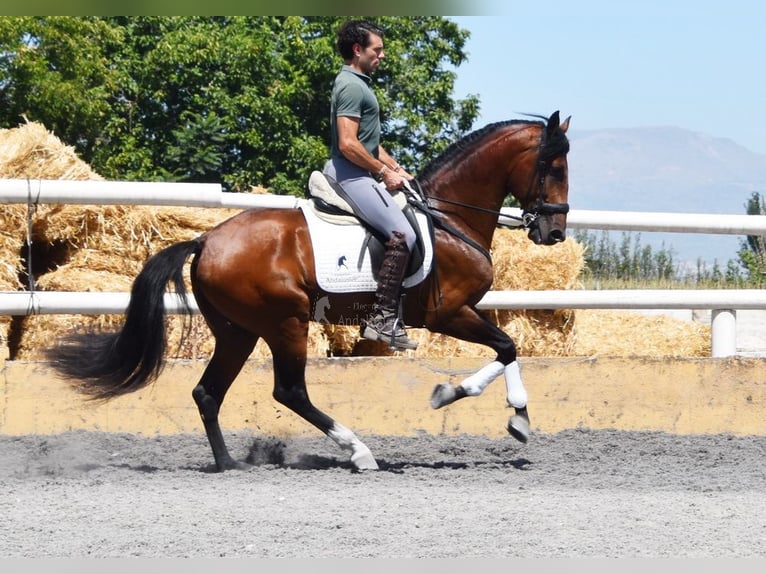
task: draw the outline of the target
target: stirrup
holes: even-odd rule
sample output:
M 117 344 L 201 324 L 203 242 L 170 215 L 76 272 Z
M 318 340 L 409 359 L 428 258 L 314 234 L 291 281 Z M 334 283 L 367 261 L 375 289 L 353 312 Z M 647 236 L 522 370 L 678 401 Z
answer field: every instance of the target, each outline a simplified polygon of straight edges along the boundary
M 363 338 L 374 341 L 387 342 L 391 350 L 415 350 L 418 346 L 418 342 L 409 339 L 404 328 L 400 327 L 400 320 L 392 314 L 392 316 L 387 317 L 383 314 L 379 314 L 371 321 L 366 321 L 362 326 L 360 334 Z
M 363 338 L 374 341 L 387 342 L 391 350 L 416 350 L 418 346 L 417 342 L 412 340 L 407 337 L 406 333 L 395 335 L 393 331 L 390 333 L 382 333 L 368 324 L 366 324 L 362 330 L 361 335 Z

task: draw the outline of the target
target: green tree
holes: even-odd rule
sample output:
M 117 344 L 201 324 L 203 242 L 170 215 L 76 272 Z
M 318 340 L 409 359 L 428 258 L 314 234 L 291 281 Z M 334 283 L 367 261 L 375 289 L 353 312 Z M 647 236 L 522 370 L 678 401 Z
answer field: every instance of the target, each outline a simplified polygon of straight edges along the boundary
M 574 237 L 584 247 L 585 272 L 597 281 L 606 280 L 616 280 L 629 283 L 636 282 L 645 282 L 670 281 L 679 279 L 679 273 L 673 257 L 673 250 L 663 247 L 655 252 L 650 245 L 641 245 L 641 234 L 634 236 L 628 232 L 622 232 L 619 244 L 611 238 L 607 231 L 602 231 L 600 235 L 584 230 L 577 230 Z
M 761 284 L 766 278 L 766 236 L 748 235 L 745 240 L 740 242 L 740 249 L 738 253 L 740 264 L 746 271 L 750 280 Z M 753 192 L 745 205 L 747 215 L 766 215 L 766 201 L 762 195 L 757 192 Z
M 25 118 L 42 123 L 66 143 L 75 147 L 82 157 L 89 159 L 101 141 L 103 130 L 113 112 L 114 96 L 124 79 L 119 69 L 109 62 L 107 55 L 118 49 L 122 42 L 121 31 L 94 17 L 1 17 L 0 22 L 0 125 L 15 127 Z
M 74 148 L 101 175 L 113 179 L 222 182 L 228 189 L 241 190 L 260 184 L 278 192 L 300 194 L 311 170 L 321 168 L 328 154 L 330 92 L 334 76 L 342 63 L 334 50 L 335 32 L 345 17 L 7 17 L 0 20 L 0 125 L 16 126 L 23 115 L 45 125 Z M 386 57 L 373 82 L 383 110 L 383 137 L 387 147 L 414 173 L 469 129 L 479 112 L 478 96 L 453 99 L 455 69 L 467 59 L 463 47 L 469 33 L 443 17 L 380 17 L 376 22 L 387 30 Z

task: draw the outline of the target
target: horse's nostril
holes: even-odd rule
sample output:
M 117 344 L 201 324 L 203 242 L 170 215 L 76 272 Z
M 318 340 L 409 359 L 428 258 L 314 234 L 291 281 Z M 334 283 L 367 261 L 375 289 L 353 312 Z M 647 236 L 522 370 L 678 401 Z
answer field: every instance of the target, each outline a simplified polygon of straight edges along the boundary
M 566 238 L 565 233 L 561 230 L 552 230 L 549 234 L 549 240 L 550 244 L 558 243 L 563 242 Z

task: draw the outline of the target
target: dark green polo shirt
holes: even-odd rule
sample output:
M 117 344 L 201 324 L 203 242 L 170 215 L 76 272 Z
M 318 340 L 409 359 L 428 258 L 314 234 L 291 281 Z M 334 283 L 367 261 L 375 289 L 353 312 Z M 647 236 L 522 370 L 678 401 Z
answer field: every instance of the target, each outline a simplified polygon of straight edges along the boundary
M 360 120 L 358 138 L 363 145 L 377 159 L 380 134 L 379 105 L 375 95 L 370 87 L 371 78 L 358 72 L 349 66 L 343 65 L 335 79 L 331 102 L 331 140 L 332 146 L 331 153 L 334 158 L 343 156 L 338 147 L 338 139 L 336 117 L 341 116 L 357 118 Z

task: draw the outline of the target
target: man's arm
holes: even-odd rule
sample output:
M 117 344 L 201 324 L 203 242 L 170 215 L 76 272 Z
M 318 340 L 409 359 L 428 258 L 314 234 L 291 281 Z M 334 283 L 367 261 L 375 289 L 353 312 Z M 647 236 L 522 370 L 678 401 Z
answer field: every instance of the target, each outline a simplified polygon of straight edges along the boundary
M 344 157 L 356 165 L 378 176 L 389 190 L 394 190 L 402 187 L 404 174 L 403 170 L 395 171 L 397 164 L 383 148 L 379 145 L 379 154 L 382 150 L 381 159 L 376 159 L 370 154 L 358 139 L 359 119 L 347 116 L 337 116 L 336 121 L 339 148 Z
M 383 162 L 386 165 L 391 169 L 396 172 L 403 177 L 407 179 L 413 179 L 413 177 L 400 165 L 396 161 L 383 147 L 381 144 L 378 148 L 379 157 Z

